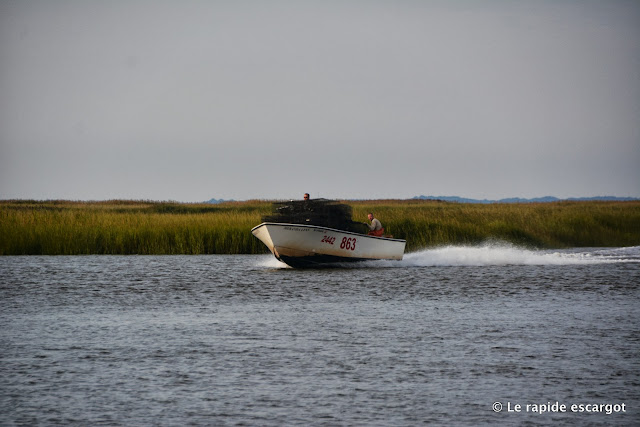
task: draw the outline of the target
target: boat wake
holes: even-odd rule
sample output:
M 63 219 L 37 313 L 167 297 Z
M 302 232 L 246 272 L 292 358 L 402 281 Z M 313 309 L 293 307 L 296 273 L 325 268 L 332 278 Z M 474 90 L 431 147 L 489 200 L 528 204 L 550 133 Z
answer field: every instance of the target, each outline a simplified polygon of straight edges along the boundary
M 419 267 L 448 266 L 496 266 L 519 265 L 583 265 L 629 263 L 640 263 L 640 246 L 620 248 L 577 248 L 565 250 L 531 250 L 511 245 L 507 243 L 493 243 L 476 246 L 444 246 L 405 254 L 403 260 L 399 261 L 383 260 L 338 264 L 339 268 L 396 268 Z M 277 268 L 290 268 L 283 263 L 270 256 L 260 261 L 260 267 Z
M 566 250 L 530 250 L 502 243 L 500 244 L 488 244 L 480 246 L 448 246 L 424 250 L 406 254 L 398 266 L 407 267 L 446 266 L 494 266 L 517 265 L 573 265 L 619 263 L 640 263 L 640 247 L 614 248 L 582 248 Z M 385 265 L 393 266 L 392 262 L 385 261 Z

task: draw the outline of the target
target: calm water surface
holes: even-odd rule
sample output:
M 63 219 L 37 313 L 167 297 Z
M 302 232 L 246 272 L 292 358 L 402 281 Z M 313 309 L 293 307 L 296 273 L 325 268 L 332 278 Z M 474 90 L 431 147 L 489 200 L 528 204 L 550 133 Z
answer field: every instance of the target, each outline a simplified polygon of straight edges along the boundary
M 0 257 L 0 425 L 491 425 L 501 424 L 640 425 L 640 248 L 630 248 L 535 252 L 507 246 L 441 248 L 406 255 L 404 261 L 363 263 L 357 267 L 299 271 L 284 267 L 270 256 L 142 256 Z M 532 412 L 538 404 L 566 404 L 566 411 Z

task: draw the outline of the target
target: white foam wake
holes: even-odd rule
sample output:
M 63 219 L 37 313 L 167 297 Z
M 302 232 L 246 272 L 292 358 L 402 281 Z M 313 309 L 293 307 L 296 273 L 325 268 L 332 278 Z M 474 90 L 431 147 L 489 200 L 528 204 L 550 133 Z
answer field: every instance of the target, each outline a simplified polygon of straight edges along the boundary
M 349 268 L 375 267 L 379 268 L 388 267 L 393 268 L 443 266 L 494 266 L 517 265 L 574 265 L 620 263 L 640 263 L 640 246 L 623 248 L 578 248 L 566 250 L 531 250 L 511 245 L 507 243 L 494 243 L 477 246 L 445 246 L 413 252 L 405 254 L 402 261 L 371 261 L 339 264 L 340 267 Z M 269 268 L 288 268 L 288 266 L 271 256 L 264 255 L 257 266 Z
M 447 246 L 405 254 L 404 259 L 400 262 L 401 266 L 482 266 L 523 265 L 566 265 L 640 262 L 640 247 L 596 249 L 579 249 L 552 251 L 531 250 L 505 244 L 489 244 L 480 246 Z

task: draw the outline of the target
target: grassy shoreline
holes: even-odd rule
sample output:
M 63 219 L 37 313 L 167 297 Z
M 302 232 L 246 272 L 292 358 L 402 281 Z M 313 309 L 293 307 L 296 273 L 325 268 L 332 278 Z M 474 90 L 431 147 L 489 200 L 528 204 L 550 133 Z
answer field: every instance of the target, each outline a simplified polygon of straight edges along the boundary
M 271 211 L 271 201 L 228 202 L 216 205 L 145 201 L 124 201 L 88 202 L 60 201 L 0 200 L 0 255 L 149 254 L 259 254 L 268 252 L 266 247 L 250 234 L 250 229 L 261 222 L 261 217 Z M 365 222 L 367 212 L 372 211 L 382 222 L 388 233 L 407 240 L 407 251 L 443 245 L 478 244 L 488 241 L 502 241 L 532 248 L 617 247 L 640 245 L 640 201 L 608 202 L 595 201 L 512 204 L 469 204 L 416 200 L 371 200 L 345 202 L 353 207 L 353 220 Z

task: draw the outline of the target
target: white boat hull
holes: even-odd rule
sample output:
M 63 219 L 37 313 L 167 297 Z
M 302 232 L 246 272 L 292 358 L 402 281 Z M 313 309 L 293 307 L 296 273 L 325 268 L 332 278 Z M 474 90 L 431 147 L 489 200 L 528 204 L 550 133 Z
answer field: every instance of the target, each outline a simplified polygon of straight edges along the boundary
M 278 259 L 293 267 L 300 267 L 319 266 L 323 264 L 341 262 L 388 259 L 389 260 L 402 260 L 406 243 L 406 240 L 371 236 L 318 226 L 278 223 L 262 223 L 251 230 L 253 235 L 262 241 L 274 255 Z

